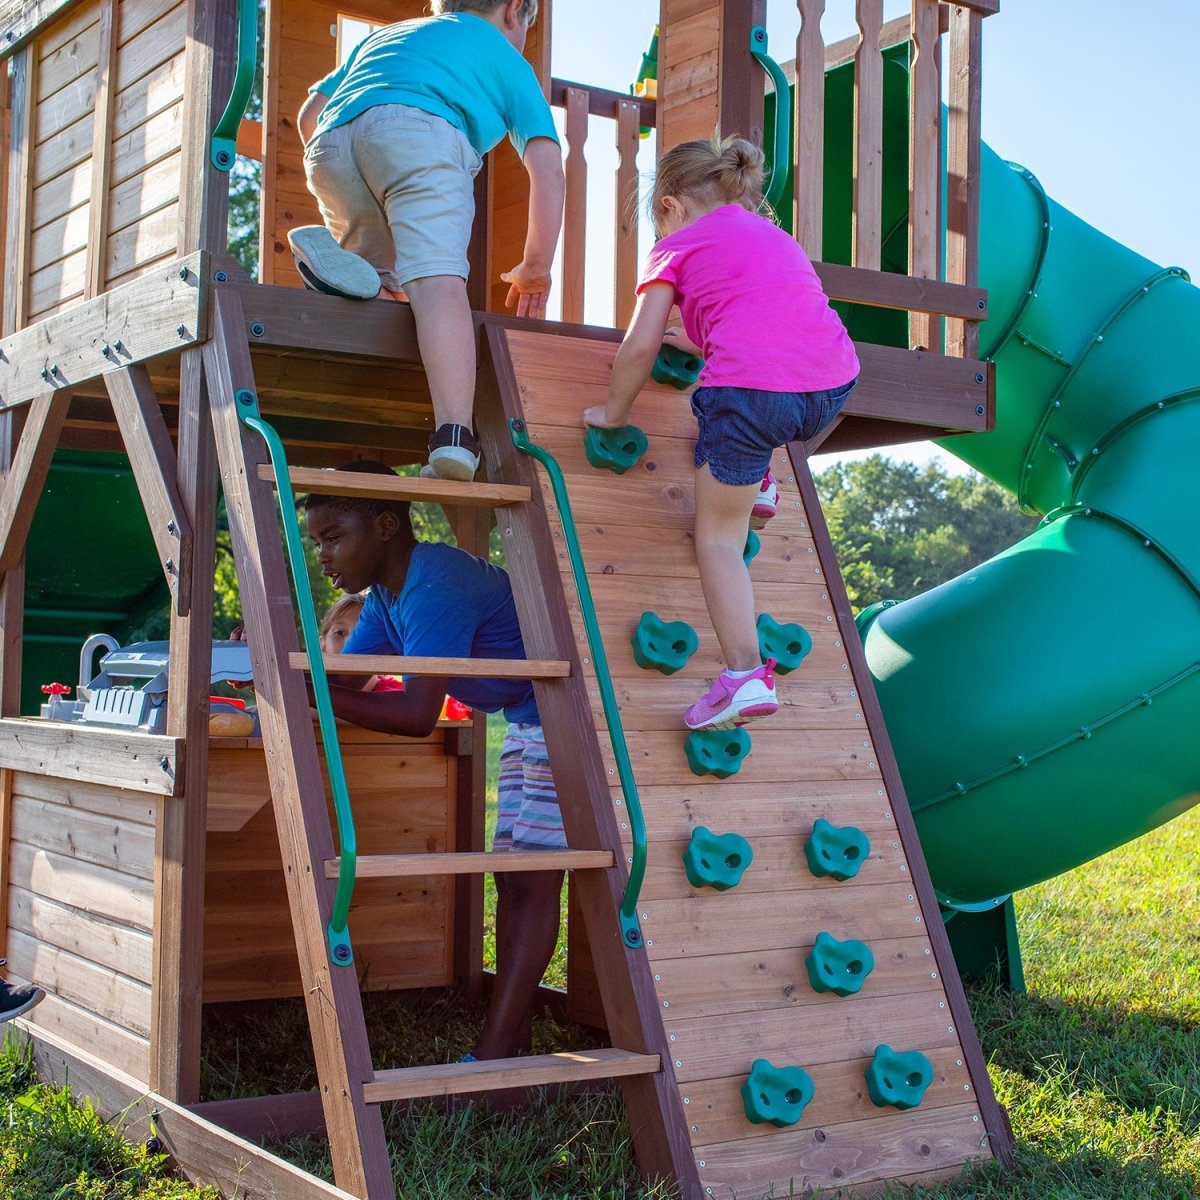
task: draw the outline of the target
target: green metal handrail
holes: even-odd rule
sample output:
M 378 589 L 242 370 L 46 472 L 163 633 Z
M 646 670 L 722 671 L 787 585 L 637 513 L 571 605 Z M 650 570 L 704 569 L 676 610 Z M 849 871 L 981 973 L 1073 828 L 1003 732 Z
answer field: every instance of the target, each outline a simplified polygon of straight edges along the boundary
M 217 170 L 228 172 L 232 167 L 236 157 L 237 134 L 254 86 L 258 55 L 258 0 L 240 0 L 238 11 L 238 54 L 234 80 L 228 103 L 211 136 L 210 145 L 210 161 Z
M 644 943 L 636 910 L 646 866 L 646 837 L 645 826 L 602 639 L 563 475 L 554 457 L 544 449 L 530 442 L 524 421 L 514 418 L 509 421 L 510 436 L 517 449 L 534 458 L 546 468 L 558 507 L 568 554 L 612 746 L 629 821 L 633 850 L 628 880 L 620 911 L 620 922 L 624 943 L 631 948 L 641 948 Z
M 768 46 L 767 31 L 762 25 L 756 25 L 750 31 L 750 53 L 766 72 L 773 84 L 775 100 L 771 174 L 765 197 L 772 210 L 776 210 L 786 187 L 791 146 L 791 128 L 792 110 L 789 85 L 783 70 L 767 53 Z
M 340 867 L 333 906 L 327 932 L 333 964 L 347 967 L 354 961 L 348 930 L 348 915 L 355 881 L 357 854 L 356 835 L 327 675 L 320 646 L 319 628 L 309 585 L 307 566 L 300 533 L 294 518 L 296 503 L 289 476 L 284 447 L 275 429 L 260 417 L 255 392 L 241 388 L 235 395 L 238 416 L 242 423 L 262 436 L 266 443 L 274 476 L 305 648 L 308 654 L 315 701 L 333 798 L 338 835 Z

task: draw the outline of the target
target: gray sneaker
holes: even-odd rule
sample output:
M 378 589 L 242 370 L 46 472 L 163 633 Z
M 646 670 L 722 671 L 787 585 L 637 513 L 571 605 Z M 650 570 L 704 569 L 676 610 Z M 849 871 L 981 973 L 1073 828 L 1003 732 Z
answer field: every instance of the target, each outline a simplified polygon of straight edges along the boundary
M 370 263 L 358 255 L 339 246 L 328 229 L 323 226 L 311 225 L 292 229 L 287 235 L 296 266 L 305 284 L 309 289 L 332 295 L 353 299 L 371 300 L 380 294 L 381 282 L 377 271 Z

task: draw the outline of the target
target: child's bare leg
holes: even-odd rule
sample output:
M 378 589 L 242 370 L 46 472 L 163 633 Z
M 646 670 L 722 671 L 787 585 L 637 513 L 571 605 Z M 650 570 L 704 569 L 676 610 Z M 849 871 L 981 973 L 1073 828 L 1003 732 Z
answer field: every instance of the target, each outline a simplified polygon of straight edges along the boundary
M 756 625 L 753 590 L 748 569 L 743 559 L 750 513 L 759 492 L 759 483 L 743 486 L 733 486 L 721 483 L 712 476 L 710 467 L 706 464 L 697 471 L 695 505 L 695 545 L 703 594 L 727 667 L 733 671 L 747 671 L 758 667 L 761 662 Z
M 429 383 L 433 405 L 435 428 L 448 423 L 462 425 L 471 430 L 476 378 L 475 333 L 464 279 L 458 276 L 440 275 L 405 282 L 404 290 L 413 309 L 419 347 Z
M 563 878 L 562 871 L 496 873 L 497 911 L 496 923 L 497 965 L 493 989 L 485 1022 L 472 1053 L 479 1059 L 508 1057 L 528 1047 L 533 1002 L 539 985 L 555 949 L 560 921 L 560 901 Z

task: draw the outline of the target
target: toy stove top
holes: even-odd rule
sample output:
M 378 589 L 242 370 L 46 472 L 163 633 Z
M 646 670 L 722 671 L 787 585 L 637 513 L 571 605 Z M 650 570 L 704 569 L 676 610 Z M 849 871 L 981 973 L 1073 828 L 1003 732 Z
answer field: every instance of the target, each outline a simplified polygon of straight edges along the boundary
M 52 719 L 73 721 L 82 724 L 128 728 L 157 733 L 165 732 L 166 704 L 170 659 L 170 643 L 166 641 L 140 642 L 122 648 L 109 637 L 88 638 L 81 656 L 81 677 L 76 700 L 65 700 L 58 696 L 42 707 L 42 715 Z M 253 677 L 249 648 L 244 641 L 213 641 L 210 675 L 210 683 L 232 680 L 250 681 Z M 111 649 L 101 660 L 101 671 L 87 685 L 82 682 L 90 665 L 90 654 L 102 643 Z

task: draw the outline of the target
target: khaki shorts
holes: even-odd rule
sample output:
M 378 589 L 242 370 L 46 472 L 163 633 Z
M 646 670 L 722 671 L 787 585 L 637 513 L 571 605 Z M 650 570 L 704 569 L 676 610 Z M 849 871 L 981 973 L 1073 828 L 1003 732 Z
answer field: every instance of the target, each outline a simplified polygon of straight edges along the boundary
M 305 148 L 304 163 L 308 188 L 318 201 L 324 223 L 342 247 L 365 258 L 377 269 L 384 287 L 399 291 L 409 281 L 436 275 L 468 276 L 467 252 L 474 215 L 474 179 L 483 161 L 462 132 L 442 118 L 405 105 L 372 106 L 348 123 L 318 134 Z

